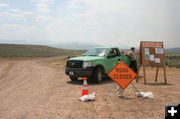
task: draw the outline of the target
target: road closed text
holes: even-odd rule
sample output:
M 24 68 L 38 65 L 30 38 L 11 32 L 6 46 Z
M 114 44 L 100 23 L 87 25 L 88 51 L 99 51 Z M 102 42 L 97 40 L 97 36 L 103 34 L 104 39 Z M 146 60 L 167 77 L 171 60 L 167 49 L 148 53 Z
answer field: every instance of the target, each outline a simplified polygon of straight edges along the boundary
M 127 72 L 130 70 L 127 68 L 116 68 L 115 72 L 116 70 L 116 72 L 113 76 L 114 79 L 131 79 L 132 77 L 132 75 L 131 74 L 127 74 Z M 120 75 L 120 73 L 121 73 L 121 74 Z
M 132 79 L 132 75 L 130 74 L 114 74 L 113 77 L 115 79 Z
M 128 68 L 116 68 L 116 73 L 127 73 L 129 71 Z
M 121 88 L 125 89 L 134 78 L 136 75 L 136 73 L 123 62 L 121 62 L 114 68 L 113 69 L 113 70 L 108 73 L 108 76 L 113 80 L 120 86 L 121 86 Z

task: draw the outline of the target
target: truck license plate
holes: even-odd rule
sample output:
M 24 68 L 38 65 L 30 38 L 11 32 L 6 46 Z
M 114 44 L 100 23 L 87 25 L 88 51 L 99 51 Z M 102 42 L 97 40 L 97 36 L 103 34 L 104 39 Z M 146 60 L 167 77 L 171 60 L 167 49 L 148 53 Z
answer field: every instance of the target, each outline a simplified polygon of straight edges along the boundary
M 74 72 L 70 71 L 69 74 L 70 75 L 74 75 Z

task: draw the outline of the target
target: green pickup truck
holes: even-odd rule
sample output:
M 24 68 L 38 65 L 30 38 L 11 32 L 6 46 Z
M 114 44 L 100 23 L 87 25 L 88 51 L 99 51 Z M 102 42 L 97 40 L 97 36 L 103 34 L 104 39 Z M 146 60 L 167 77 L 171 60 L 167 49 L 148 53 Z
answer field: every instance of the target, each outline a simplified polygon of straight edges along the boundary
M 70 75 L 69 76 L 72 81 L 76 80 L 80 77 L 86 77 L 91 81 L 96 82 L 98 83 L 102 81 L 104 76 L 108 76 L 106 75 L 120 62 L 118 61 L 122 61 L 125 62 L 129 67 L 130 62 L 130 58 L 126 56 L 124 56 L 122 52 L 116 47 L 98 47 L 89 50 L 81 56 L 68 59 L 66 63 L 66 66 L 65 71 L 66 75 Z

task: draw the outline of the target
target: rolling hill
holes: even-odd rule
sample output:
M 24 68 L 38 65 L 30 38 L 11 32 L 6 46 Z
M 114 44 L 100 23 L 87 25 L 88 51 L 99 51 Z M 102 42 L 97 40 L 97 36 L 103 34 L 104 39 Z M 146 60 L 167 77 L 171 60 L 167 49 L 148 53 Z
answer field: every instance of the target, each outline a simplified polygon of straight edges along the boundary
M 180 53 L 180 48 L 178 46 L 177 48 L 173 48 L 165 49 L 165 53 Z
M 68 55 L 66 56 L 76 55 L 82 53 L 82 51 L 70 50 L 55 48 L 47 46 L 41 45 L 28 45 L 12 44 L 0 44 L 0 57 L 44 57 L 57 56 L 61 56 Z

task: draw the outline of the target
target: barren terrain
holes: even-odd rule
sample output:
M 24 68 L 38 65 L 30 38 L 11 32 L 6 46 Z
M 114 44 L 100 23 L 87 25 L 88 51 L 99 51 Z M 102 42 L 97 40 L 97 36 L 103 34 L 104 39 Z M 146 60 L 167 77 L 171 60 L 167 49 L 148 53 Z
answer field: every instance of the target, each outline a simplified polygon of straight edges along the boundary
M 134 88 L 130 85 L 126 88 L 123 96 L 119 96 L 115 93 L 116 88 L 114 88 L 107 101 L 104 101 L 104 98 L 111 87 L 113 82 L 107 79 L 101 83 L 97 84 L 89 83 L 88 88 L 91 93 L 96 91 L 96 100 L 92 102 L 81 102 L 77 100 L 81 96 L 82 86 L 82 81 L 72 82 L 70 80 L 64 73 L 64 60 L 60 57 L 53 58 L 1 58 L 0 61 L 0 118 L 3 119 L 72 119 L 120 119 L 118 118 L 127 119 L 163 119 L 165 115 L 165 104 L 173 104 L 180 103 L 180 68 L 166 68 L 167 72 L 167 80 L 168 84 L 164 86 L 163 73 L 162 69 L 159 70 L 158 80 L 155 84 L 154 80 L 156 68 L 147 68 L 146 75 L 147 73 L 147 85 L 143 85 L 143 80 L 142 76 L 137 84 L 134 79 L 133 84 L 141 91 L 146 92 L 151 90 L 154 95 L 154 99 L 143 99 L 137 98 L 136 93 Z M 142 70 L 139 74 L 142 75 Z

